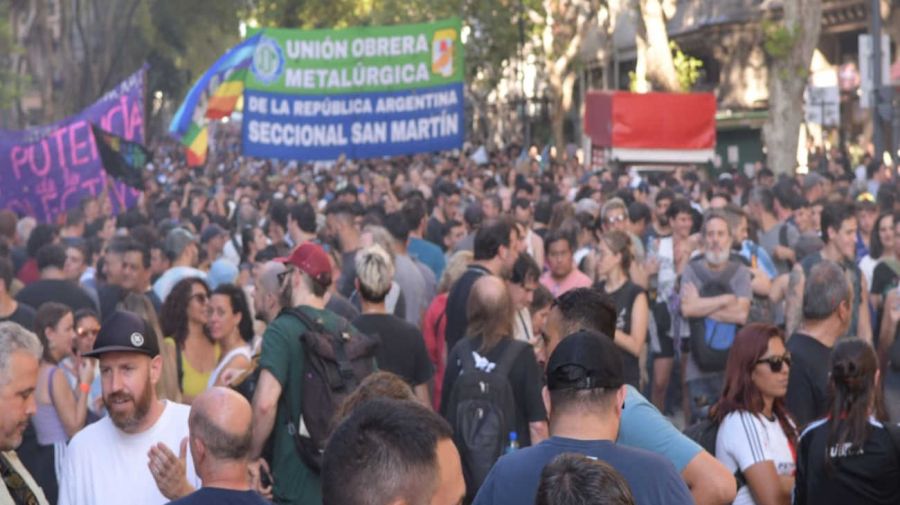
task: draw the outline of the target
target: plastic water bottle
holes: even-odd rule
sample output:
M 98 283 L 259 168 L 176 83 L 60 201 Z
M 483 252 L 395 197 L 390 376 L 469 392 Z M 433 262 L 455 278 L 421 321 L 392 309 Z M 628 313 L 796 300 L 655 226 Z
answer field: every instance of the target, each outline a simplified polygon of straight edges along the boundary
M 519 449 L 519 445 L 518 441 L 517 432 L 513 431 L 509 433 L 509 442 L 505 451 L 505 455 L 511 453 Z

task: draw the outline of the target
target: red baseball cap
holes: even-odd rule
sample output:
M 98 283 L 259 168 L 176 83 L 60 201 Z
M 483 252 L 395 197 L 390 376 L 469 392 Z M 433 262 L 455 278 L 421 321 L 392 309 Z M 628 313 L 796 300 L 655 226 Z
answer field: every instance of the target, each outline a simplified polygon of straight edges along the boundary
M 305 242 L 293 250 L 290 256 L 275 258 L 274 261 L 294 266 L 308 275 L 318 283 L 324 286 L 328 286 L 331 282 L 331 276 L 332 268 L 328 255 L 320 245 L 310 242 Z

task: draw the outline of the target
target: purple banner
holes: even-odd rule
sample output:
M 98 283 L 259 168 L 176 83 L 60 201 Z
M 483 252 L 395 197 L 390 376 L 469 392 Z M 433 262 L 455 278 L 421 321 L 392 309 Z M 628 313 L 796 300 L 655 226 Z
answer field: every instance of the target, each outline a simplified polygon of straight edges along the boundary
M 83 197 L 100 195 L 107 184 L 107 176 L 99 157 L 90 125 L 95 123 L 105 130 L 128 139 L 144 143 L 144 87 L 146 68 L 145 66 L 80 113 L 53 124 L 20 131 L 0 131 L 0 208 L 10 209 L 20 214 L 33 216 L 41 222 L 52 222 L 61 214 L 78 205 Z M 141 193 L 110 178 L 109 196 L 116 214 L 134 205 Z

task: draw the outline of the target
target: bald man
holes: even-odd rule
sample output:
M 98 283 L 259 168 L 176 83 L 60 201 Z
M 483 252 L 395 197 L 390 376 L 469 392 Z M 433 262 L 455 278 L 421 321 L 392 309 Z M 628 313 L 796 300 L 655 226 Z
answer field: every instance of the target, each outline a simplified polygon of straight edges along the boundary
M 269 503 L 250 488 L 248 477 L 248 456 L 251 444 L 251 432 L 252 410 L 247 400 L 231 389 L 220 387 L 212 387 L 196 398 L 192 405 L 189 418 L 191 457 L 204 486 L 192 494 L 170 503 L 182 505 L 217 504 L 226 503 L 233 505 L 261 505 Z

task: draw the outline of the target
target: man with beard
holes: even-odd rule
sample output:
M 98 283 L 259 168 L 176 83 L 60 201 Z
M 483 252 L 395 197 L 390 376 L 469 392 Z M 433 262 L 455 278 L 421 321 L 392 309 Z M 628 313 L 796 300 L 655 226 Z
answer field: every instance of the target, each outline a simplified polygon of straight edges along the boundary
M 645 246 L 649 249 L 654 240 L 670 236 L 672 232 L 669 218 L 667 214 L 669 207 L 676 197 L 670 189 L 661 189 L 656 196 L 652 222 L 645 232 L 644 239 Z
M 141 318 L 129 312 L 116 311 L 105 320 L 92 351 L 84 356 L 99 357 L 104 404 L 109 415 L 82 430 L 71 440 L 61 476 L 59 504 L 63 505 L 146 504 L 161 504 L 193 492 L 200 484 L 187 449 L 189 407 L 158 399 L 156 389 L 163 368 L 157 339 L 149 335 Z M 180 454 L 177 458 L 169 448 L 176 448 Z
M 336 280 L 338 292 L 346 298 L 351 296 L 354 290 L 354 284 L 356 276 L 355 267 L 355 256 L 360 247 L 360 230 L 355 221 L 356 213 L 354 207 L 349 204 L 341 202 L 334 202 L 325 209 L 326 221 L 325 234 L 331 243 L 336 245 L 340 248 L 342 268 L 340 275 Z
M 704 255 L 689 262 L 681 277 L 681 313 L 684 318 L 705 318 L 719 323 L 743 325 L 748 317 L 752 295 L 750 270 L 742 264 L 730 259 L 732 232 L 725 214 L 719 210 L 710 210 L 705 218 L 702 230 Z M 687 357 L 684 377 L 688 390 L 689 411 L 684 412 L 690 421 L 702 418 L 710 406 L 718 399 L 724 381 L 724 365 L 721 371 L 702 370 L 691 352 Z M 715 296 L 702 296 L 705 286 L 714 284 L 724 287 L 725 294 Z
M 486 222 L 476 233 L 474 244 L 474 260 L 468 267 L 466 271 L 451 288 L 449 293 L 446 312 L 447 321 L 446 336 L 447 349 L 452 349 L 456 342 L 465 336 L 468 320 L 467 311 L 469 295 L 475 282 L 483 275 L 493 275 L 503 278 L 508 277 L 518 256 L 519 240 L 518 231 L 510 218 Z
M 36 412 L 35 391 L 38 376 L 39 362 L 42 352 L 42 347 L 37 337 L 14 322 L 2 322 L 0 326 L 0 403 L 3 407 L 0 411 L 0 497 L 1 504 L 24 504 L 46 505 L 47 501 L 42 490 L 36 483 L 16 454 L 16 449 L 23 443 L 23 435 L 29 423 L 29 418 Z

